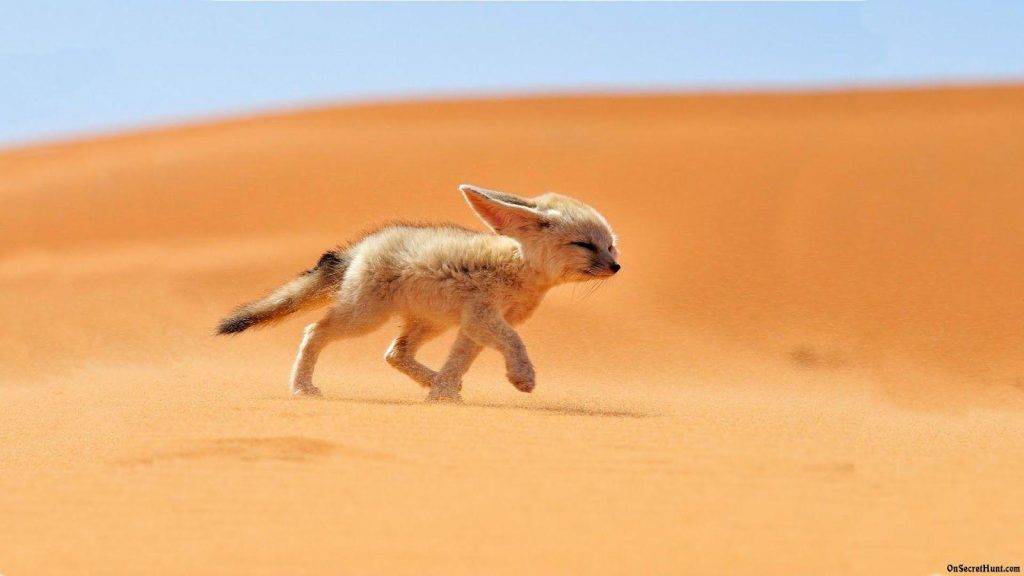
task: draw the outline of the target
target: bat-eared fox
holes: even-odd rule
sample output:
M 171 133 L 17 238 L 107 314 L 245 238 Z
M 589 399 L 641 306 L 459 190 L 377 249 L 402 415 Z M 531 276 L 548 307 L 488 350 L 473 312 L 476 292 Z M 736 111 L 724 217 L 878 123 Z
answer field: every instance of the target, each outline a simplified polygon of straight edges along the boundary
M 218 334 L 230 334 L 271 323 L 299 310 L 329 305 L 327 315 L 306 327 L 291 376 L 292 395 L 320 395 L 320 390 L 312 384 L 313 368 L 322 349 L 333 340 L 367 334 L 395 315 L 402 319 L 402 330 L 386 351 L 385 360 L 429 390 L 428 401 L 460 401 L 461 379 L 484 346 L 493 347 L 504 356 L 509 381 L 520 391 L 531 392 L 535 385 L 535 372 L 522 340 L 513 327 L 530 316 L 548 290 L 558 284 L 608 278 L 620 270 L 616 239 L 604 217 L 591 207 L 573 198 L 549 192 L 530 199 L 464 184 L 459 188 L 472 209 L 495 234 L 484 233 L 452 225 L 388 224 L 342 247 L 326 252 L 313 268 L 259 300 L 241 307 L 219 324 Z M 416 360 L 415 353 L 426 341 L 455 325 L 459 331 L 444 365 L 437 372 Z

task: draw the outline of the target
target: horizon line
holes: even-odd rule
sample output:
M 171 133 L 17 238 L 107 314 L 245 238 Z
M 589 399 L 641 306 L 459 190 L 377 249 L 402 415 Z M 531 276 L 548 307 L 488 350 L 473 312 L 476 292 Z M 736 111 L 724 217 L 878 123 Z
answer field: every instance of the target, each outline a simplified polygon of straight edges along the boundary
M 1024 88 L 1024 77 L 1015 79 L 924 81 L 914 81 L 873 84 L 852 84 L 817 86 L 780 86 L 764 88 L 727 87 L 713 88 L 593 88 L 438 92 L 417 97 L 394 94 L 348 98 L 314 100 L 305 102 L 274 104 L 221 112 L 216 111 L 139 123 L 129 123 L 96 130 L 73 131 L 62 135 L 33 137 L 8 141 L 0 137 L 0 155 L 44 147 L 74 145 L 91 141 L 140 136 L 157 132 L 196 128 L 208 125 L 229 124 L 260 118 L 270 118 L 330 110 L 423 104 L 470 103 L 529 100 L 624 98 L 663 98 L 809 96 L 821 96 L 866 93 L 985 90 Z M 338 1 L 334 0 L 206 0 L 214 1 Z

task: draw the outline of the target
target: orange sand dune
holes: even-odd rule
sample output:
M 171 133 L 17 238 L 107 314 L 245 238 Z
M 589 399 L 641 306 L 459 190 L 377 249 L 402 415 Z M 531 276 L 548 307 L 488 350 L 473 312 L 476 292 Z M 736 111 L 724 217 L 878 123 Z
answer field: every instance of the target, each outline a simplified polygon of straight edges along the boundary
M 1024 565 L 1024 273 L 1024 87 L 819 94 L 581 97 L 392 104 L 316 110 L 0 152 L 0 314 L 0 574 L 219 574 L 685 574 L 944 574 L 948 564 Z M 621 237 L 623 273 L 594 291 L 584 285 L 556 290 L 522 331 L 538 369 L 538 389 L 524 396 L 507 384 L 497 355 L 487 354 L 467 376 L 464 406 L 423 406 L 423 391 L 380 360 L 394 328 L 328 348 L 318 368 L 324 401 L 288 399 L 286 377 L 307 313 L 270 330 L 216 339 L 212 327 L 225 312 L 311 266 L 322 250 L 383 219 L 449 220 L 477 226 L 455 188 L 462 181 L 531 195 L 550 189 L 578 196 L 604 211 Z M 427 347 L 427 362 L 441 362 L 448 339 Z

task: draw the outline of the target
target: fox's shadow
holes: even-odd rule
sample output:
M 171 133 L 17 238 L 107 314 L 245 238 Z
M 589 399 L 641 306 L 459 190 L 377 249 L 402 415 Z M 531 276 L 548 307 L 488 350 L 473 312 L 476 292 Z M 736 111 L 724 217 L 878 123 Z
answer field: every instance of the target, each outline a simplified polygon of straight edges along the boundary
M 646 418 L 653 415 L 638 410 L 614 409 L 567 404 L 547 404 L 533 405 L 497 402 L 481 402 L 467 401 L 453 406 L 458 407 L 492 409 L 507 409 L 546 413 L 569 416 L 611 417 L 618 418 Z M 323 397 L 315 400 L 321 401 L 363 404 L 414 406 L 433 406 L 423 401 L 413 400 L 379 398 Z

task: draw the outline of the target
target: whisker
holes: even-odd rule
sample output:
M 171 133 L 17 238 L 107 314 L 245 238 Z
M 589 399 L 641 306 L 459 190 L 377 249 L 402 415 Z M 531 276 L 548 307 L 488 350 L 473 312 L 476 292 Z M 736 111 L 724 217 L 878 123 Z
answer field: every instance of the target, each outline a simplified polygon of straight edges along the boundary
M 588 298 L 595 293 L 598 288 L 603 284 L 604 280 L 602 279 L 597 281 L 590 284 L 587 288 L 587 290 L 582 299 L 583 300 Z

